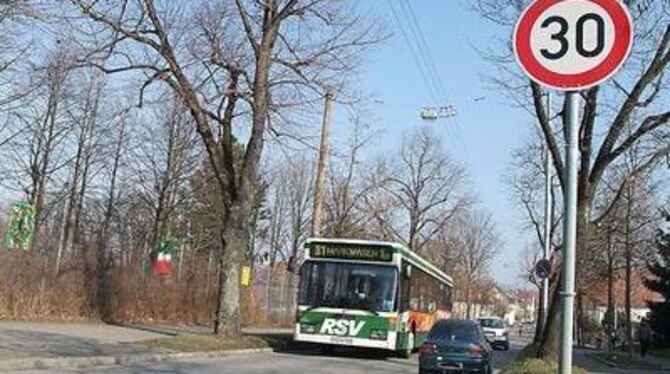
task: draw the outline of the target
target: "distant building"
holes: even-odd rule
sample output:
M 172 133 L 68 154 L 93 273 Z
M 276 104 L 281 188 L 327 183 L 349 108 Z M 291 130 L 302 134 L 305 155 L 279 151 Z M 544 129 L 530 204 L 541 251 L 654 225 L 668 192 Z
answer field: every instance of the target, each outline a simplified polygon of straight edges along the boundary
M 475 319 L 482 317 L 495 316 L 503 317 L 506 304 L 506 297 L 498 287 L 494 285 L 480 292 L 474 292 L 471 298 L 470 309 L 471 313 L 470 318 Z M 456 318 L 463 319 L 467 317 L 467 304 L 464 299 L 459 299 L 454 302 L 453 309 L 453 313 Z
M 643 282 L 644 277 L 649 275 L 646 269 L 634 269 L 632 273 L 631 284 L 631 314 L 633 323 L 639 323 L 642 318 L 647 316 L 650 311 L 646 302 L 661 299 L 659 295 L 647 289 Z M 585 290 L 582 290 L 584 307 L 588 318 L 602 325 L 607 311 L 608 297 L 607 277 L 603 280 L 599 280 L 600 287 L 591 287 Z M 614 284 L 614 302 L 617 313 L 616 319 L 625 318 L 625 297 L 626 293 L 625 282 L 625 270 L 617 271 L 615 276 L 616 280 Z
M 534 290 L 519 290 L 508 296 L 508 301 L 505 313 L 503 317 L 510 325 L 519 322 L 523 322 L 534 321 L 536 317 L 537 302 L 538 292 Z

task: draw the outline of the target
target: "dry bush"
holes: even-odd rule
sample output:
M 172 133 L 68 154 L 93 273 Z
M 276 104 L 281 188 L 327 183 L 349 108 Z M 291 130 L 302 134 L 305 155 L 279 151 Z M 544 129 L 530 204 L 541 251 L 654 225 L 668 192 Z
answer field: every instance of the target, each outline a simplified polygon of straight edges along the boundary
M 0 319 L 31 320 L 37 319 L 46 320 L 80 320 L 90 318 L 90 310 L 84 294 L 85 286 L 82 281 L 82 274 L 76 270 L 76 266 L 68 263 L 63 264 L 64 271 L 57 278 L 45 265 L 45 260 L 36 252 L 13 252 L 5 251 L 0 256 L 0 276 L 3 281 L 0 284 Z
M 53 263 L 45 260 L 47 252 L 35 250 L 31 252 L 0 251 L 0 320 L 98 320 L 102 318 L 102 307 L 96 303 L 98 276 L 92 263 L 87 267 L 83 261 L 64 261 L 57 276 Z M 206 260 L 195 257 L 189 261 L 189 266 L 183 266 L 180 277 L 175 273 L 167 278 L 154 275 L 150 267 L 146 270 L 141 262 L 126 265 L 114 264 L 109 271 L 109 289 L 105 291 L 108 312 L 106 321 L 117 322 L 176 324 L 210 326 L 215 308 L 216 284 L 217 273 L 208 269 Z M 258 270 L 251 286 L 243 288 L 241 295 L 241 306 L 244 326 L 264 327 L 289 327 L 294 320 L 295 275 L 282 271 L 274 272 L 269 289 L 264 280 L 268 273 Z

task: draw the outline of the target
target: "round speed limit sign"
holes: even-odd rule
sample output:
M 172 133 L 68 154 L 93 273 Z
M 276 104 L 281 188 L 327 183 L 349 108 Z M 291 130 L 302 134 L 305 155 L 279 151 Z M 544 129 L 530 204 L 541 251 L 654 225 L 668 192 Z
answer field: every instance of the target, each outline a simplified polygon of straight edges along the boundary
M 514 46 L 516 58 L 527 75 L 537 82 L 549 87 L 566 91 L 585 89 L 596 85 L 610 77 L 623 65 L 631 50 L 633 39 L 633 25 L 631 17 L 625 5 L 619 0 L 536 0 L 529 5 L 517 23 L 514 35 Z

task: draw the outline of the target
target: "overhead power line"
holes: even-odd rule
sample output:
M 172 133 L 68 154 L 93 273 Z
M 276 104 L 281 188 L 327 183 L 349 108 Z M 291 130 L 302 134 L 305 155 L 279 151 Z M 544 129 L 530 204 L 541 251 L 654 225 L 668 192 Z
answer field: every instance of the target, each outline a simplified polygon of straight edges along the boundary
M 441 76 L 436 66 L 424 33 L 411 4 L 408 0 L 399 0 L 405 12 L 409 15 L 408 22 L 410 25 L 410 29 L 413 30 L 413 35 L 416 41 L 416 44 L 419 48 L 420 52 L 424 59 L 425 64 L 433 83 L 434 83 L 440 96 L 440 98 L 444 100 L 448 98 L 447 91 Z
M 408 35 L 399 17 L 393 4 L 393 0 L 388 1 L 394 20 L 404 39 L 412 56 L 416 66 L 418 69 L 422 79 L 431 97 L 435 102 L 439 102 L 439 91 L 435 87 L 424 68 L 424 65 L 416 50 L 414 44 Z

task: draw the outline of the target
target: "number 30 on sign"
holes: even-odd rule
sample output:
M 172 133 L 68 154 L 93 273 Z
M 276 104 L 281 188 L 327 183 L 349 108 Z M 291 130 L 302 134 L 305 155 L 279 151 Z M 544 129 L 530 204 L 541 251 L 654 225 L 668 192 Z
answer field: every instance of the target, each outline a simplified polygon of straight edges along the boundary
M 540 84 L 560 90 L 577 90 L 589 88 L 604 81 L 617 71 L 626 60 L 630 52 L 633 39 L 633 25 L 629 12 L 621 0 L 536 0 L 525 10 L 516 26 L 514 37 L 515 54 L 519 63 L 527 75 Z

